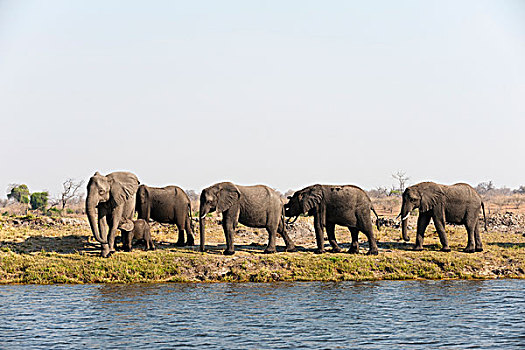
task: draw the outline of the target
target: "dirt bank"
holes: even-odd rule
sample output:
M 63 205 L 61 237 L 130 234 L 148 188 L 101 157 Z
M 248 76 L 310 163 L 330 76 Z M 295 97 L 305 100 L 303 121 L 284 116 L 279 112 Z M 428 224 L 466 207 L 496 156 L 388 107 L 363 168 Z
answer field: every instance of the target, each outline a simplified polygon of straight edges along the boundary
M 399 229 L 385 228 L 376 233 L 380 252 L 378 256 L 366 256 L 367 245 L 365 236 L 361 235 L 361 254 L 353 255 L 345 253 L 317 255 L 313 253 L 315 241 L 310 220 L 302 218 L 290 234 L 300 249 L 298 253 L 262 254 L 268 236 L 264 231 L 240 227 L 235 239 L 237 253 L 233 256 L 224 256 L 220 253 L 224 247 L 224 237 L 216 219 L 211 221 L 207 228 L 208 253 L 199 253 L 196 247 L 176 248 L 177 232 L 174 228 L 157 224 L 153 226 L 153 236 L 158 250 L 145 252 L 140 247 L 130 253 L 118 252 L 109 259 L 98 258 L 98 246 L 92 237 L 88 226 L 80 221 L 37 224 L 30 223 L 16 224 L 4 218 L 0 223 L 0 283 L 103 283 L 227 281 L 318 281 L 427 279 L 512 278 L 525 278 L 525 239 L 520 233 L 491 230 L 483 235 L 485 252 L 467 254 L 460 252 L 466 243 L 466 233 L 463 227 L 447 227 L 452 253 L 439 252 L 439 241 L 432 225 L 428 228 L 424 252 L 413 252 L 409 250 L 411 246 L 401 242 Z M 350 235 L 347 229 L 337 228 L 336 235 L 345 252 L 349 246 Z M 415 218 L 411 218 L 412 231 L 414 237 Z M 279 237 L 278 244 L 282 250 L 284 243 Z

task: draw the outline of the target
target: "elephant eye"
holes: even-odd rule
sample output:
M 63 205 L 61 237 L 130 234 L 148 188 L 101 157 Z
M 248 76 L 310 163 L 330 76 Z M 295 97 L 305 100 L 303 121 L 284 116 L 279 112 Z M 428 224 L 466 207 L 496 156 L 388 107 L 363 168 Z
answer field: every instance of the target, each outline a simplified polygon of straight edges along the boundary
M 99 194 L 102 195 L 106 192 L 103 190 L 99 190 Z

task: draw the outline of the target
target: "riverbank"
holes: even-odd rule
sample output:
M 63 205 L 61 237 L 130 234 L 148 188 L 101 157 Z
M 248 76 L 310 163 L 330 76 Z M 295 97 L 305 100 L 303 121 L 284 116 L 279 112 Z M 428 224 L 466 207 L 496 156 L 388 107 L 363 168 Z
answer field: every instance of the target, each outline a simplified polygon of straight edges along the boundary
M 235 256 L 223 256 L 224 238 L 221 227 L 212 219 L 207 226 L 207 253 L 200 253 L 197 246 L 182 248 L 176 247 L 177 233 L 173 228 L 159 225 L 152 226 L 153 236 L 158 250 L 145 252 L 139 247 L 130 253 L 118 252 L 108 259 L 98 257 L 98 245 L 92 238 L 89 228 L 86 224 L 34 225 L 30 224 L 14 226 L 4 221 L 0 230 L 0 283 L 131 283 L 154 282 L 219 282 L 322 281 L 369 280 L 525 278 L 525 237 L 514 232 L 483 231 L 484 252 L 469 254 L 460 252 L 466 243 L 466 233 L 463 227 L 447 227 L 452 253 L 439 252 L 439 241 L 432 227 L 428 227 L 424 252 L 410 252 L 411 244 L 402 243 L 398 229 L 384 228 L 376 234 L 380 251 L 378 256 L 365 256 L 367 248 L 366 238 L 360 234 L 361 254 L 336 253 L 314 254 L 315 241 L 314 236 L 309 230 L 311 224 L 309 219 L 301 218 L 300 224 L 290 233 L 299 248 L 299 252 L 268 255 L 262 254 L 268 235 L 263 231 L 241 228 L 235 237 L 236 251 Z M 345 252 L 349 247 L 350 237 L 347 229 L 338 228 L 336 235 Z M 282 250 L 284 244 L 279 237 L 278 244 Z

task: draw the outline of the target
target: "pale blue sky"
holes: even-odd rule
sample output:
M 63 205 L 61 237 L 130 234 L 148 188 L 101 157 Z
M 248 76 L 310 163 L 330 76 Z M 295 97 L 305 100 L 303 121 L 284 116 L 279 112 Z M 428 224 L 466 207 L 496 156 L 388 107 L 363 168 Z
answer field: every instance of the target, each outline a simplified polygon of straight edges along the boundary
M 227 180 L 242 184 L 264 183 L 283 191 L 315 183 L 350 183 L 369 189 L 394 183 L 391 174 L 401 169 L 410 176 L 410 183 L 429 180 L 445 183 L 494 181 L 496 185 L 514 188 L 525 184 L 525 1 L 92 1 L 0 1 L 0 6 L 0 196 L 4 197 L 8 183 L 28 183 L 31 192 L 46 189 L 56 194 L 67 177 L 87 179 L 96 171 L 130 170 L 137 174 L 142 183 L 153 185 L 177 184 L 184 188 L 199 190 L 215 182 Z

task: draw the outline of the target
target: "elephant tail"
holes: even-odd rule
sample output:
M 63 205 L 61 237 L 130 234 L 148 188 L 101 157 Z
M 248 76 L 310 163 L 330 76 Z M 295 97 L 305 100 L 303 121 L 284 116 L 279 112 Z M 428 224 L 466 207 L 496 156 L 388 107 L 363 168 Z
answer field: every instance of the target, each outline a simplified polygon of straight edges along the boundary
M 371 207 L 372 212 L 375 214 L 376 218 L 376 226 L 379 232 L 381 229 L 381 223 L 379 217 L 377 213 L 373 207 Z
M 483 210 L 484 224 L 485 232 L 487 232 L 488 231 L 487 226 L 487 221 L 485 211 L 485 207 L 483 202 L 481 202 L 482 212 Z

